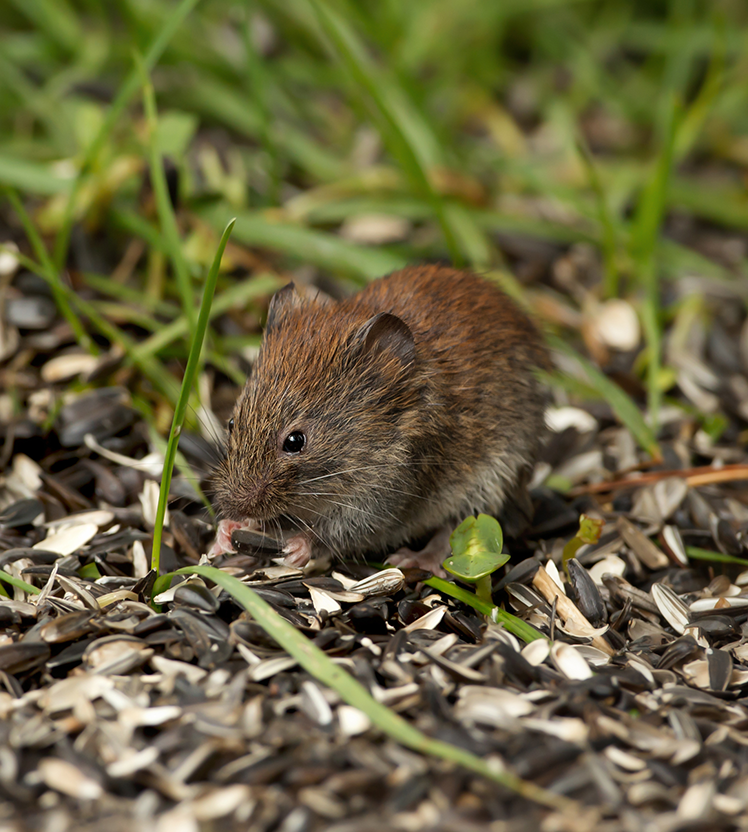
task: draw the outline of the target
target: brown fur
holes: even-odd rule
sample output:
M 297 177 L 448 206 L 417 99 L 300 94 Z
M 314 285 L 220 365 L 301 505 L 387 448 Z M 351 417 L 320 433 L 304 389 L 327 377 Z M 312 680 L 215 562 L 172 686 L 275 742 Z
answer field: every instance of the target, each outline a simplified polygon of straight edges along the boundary
M 282 290 L 274 300 L 260 354 L 237 405 L 226 458 L 215 475 L 215 493 L 220 514 L 231 521 L 253 518 L 309 534 L 315 542 L 342 556 L 385 553 L 477 511 L 497 514 L 524 484 L 537 456 L 543 439 L 545 395 L 531 368 L 548 366 L 548 356 L 532 323 L 504 293 L 475 275 L 440 266 L 422 266 L 403 269 L 375 282 L 351 298 L 340 302 L 302 300 L 293 290 Z M 307 444 L 301 454 L 289 455 L 282 450 L 283 439 L 294 429 L 307 434 Z

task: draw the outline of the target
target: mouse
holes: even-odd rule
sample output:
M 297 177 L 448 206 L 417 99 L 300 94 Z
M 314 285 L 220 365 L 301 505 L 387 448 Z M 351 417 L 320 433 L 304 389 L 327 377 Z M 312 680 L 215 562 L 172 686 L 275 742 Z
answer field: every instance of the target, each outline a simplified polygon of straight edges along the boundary
M 259 353 L 229 422 L 225 455 L 214 473 L 212 485 L 219 524 L 209 557 L 233 551 L 231 535 L 235 529 L 259 530 L 280 538 L 285 564 L 303 568 L 312 557 L 327 551 L 337 558 L 384 559 L 401 568 L 419 568 L 443 577 L 442 561 L 449 556 L 449 534 L 466 516 L 485 512 L 517 528 L 528 524 L 531 508 L 527 486 L 544 442 L 547 392 L 536 370 L 550 370 L 550 358 L 540 333 L 528 315 L 493 283 L 471 272 L 443 265 L 412 265 L 381 278 L 344 300 L 304 296 L 290 283 L 272 297 Z M 424 548 L 408 548 L 426 540 Z

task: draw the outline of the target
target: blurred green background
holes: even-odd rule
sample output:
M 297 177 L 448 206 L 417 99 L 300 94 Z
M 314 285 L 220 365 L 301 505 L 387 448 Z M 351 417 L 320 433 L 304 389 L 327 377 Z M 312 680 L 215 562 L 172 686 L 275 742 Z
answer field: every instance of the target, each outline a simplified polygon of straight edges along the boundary
M 562 350 L 581 336 L 594 361 L 581 364 L 583 379 L 567 386 L 604 397 L 651 450 L 654 435 L 631 412 L 632 397 L 645 396 L 654 415 L 676 379 L 663 357 L 663 331 L 682 314 L 709 314 L 665 288 L 684 277 L 734 286 L 746 273 L 748 129 L 748 6 L 740 0 L 650 2 L 541 0 L 412 0 L 404 2 L 169 0 L 6 0 L 0 7 L 0 186 L 11 187 L 0 207 L 1 237 L 16 242 L 68 309 L 71 334 L 85 350 L 117 344 L 130 365 L 158 391 L 147 400 L 172 402 L 201 280 L 226 220 L 238 217 L 217 298 L 216 319 L 230 310 L 235 324 L 216 326 L 206 360 L 224 377 L 239 384 L 245 371 L 241 350 L 258 344 L 258 322 L 267 295 L 290 276 L 338 291 L 420 259 L 445 259 L 483 271 L 532 308 Z M 629 298 L 643 330 L 623 367 L 642 387 L 613 384 L 595 368 L 620 360 L 585 326 L 608 297 Z

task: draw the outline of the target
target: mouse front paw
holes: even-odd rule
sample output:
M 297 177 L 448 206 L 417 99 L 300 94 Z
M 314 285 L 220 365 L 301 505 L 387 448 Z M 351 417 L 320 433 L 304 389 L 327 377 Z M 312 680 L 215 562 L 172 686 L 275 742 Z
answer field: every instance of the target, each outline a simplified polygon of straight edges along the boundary
M 243 527 L 240 522 L 228 520 L 224 520 L 219 521 L 216 531 L 216 536 L 214 541 L 207 553 L 208 558 L 214 558 L 224 553 L 235 551 L 231 540 L 231 535 L 234 530 Z
M 233 532 L 240 529 L 257 530 L 259 527 L 259 522 L 252 520 L 238 521 L 223 519 L 219 521 L 216 531 L 216 536 L 214 541 L 207 553 L 207 557 L 211 559 L 225 553 L 236 553 L 231 537 Z
M 311 558 L 312 550 L 311 543 L 307 537 L 302 534 L 298 534 L 287 539 L 283 548 L 284 560 L 284 565 L 300 568 L 304 568 Z

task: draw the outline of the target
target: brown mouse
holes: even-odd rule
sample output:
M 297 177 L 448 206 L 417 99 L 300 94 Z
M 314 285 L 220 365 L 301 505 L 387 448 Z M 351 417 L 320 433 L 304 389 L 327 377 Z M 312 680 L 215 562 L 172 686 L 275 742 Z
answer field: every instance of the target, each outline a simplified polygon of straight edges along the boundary
M 442 575 L 440 564 L 449 554 L 447 532 L 475 511 L 507 516 L 527 502 L 526 486 L 543 441 L 546 394 L 532 369 L 549 367 L 549 358 L 536 328 L 514 302 L 492 284 L 470 273 L 438 265 L 410 266 L 374 282 L 350 298 L 339 302 L 301 298 L 291 283 L 272 298 L 259 357 L 233 412 L 225 457 L 214 477 L 215 497 L 221 521 L 211 555 L 231 550 L 231 532 L 238 527 L 281 532 L 287 564 L 303 566 L 314 552 L 324 548 L 341 557 L 384 557 L 402 566 L 420 566 Z M 402 546 L 435 534 L 427 549 L 413 553 Z

